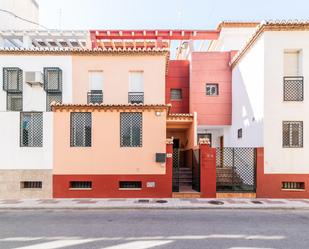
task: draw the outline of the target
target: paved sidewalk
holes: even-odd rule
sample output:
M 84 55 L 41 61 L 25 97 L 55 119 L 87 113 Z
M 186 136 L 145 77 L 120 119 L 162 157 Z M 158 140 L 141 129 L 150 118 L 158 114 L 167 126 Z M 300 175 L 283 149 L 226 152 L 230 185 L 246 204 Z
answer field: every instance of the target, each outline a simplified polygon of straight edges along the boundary
M 301 210 L 309 209 L 309 199 L 193 199 L 179 199 L 175 198 L 165 199 L 156 199 L 148 198 L 130 199 L 120 198 L 110 199 L 104 198 L 106 199 L 4 199 L 0 200 L 0 210 L 15 209 L 138 209 L 142 208 L 151 209 L 303 209 Z

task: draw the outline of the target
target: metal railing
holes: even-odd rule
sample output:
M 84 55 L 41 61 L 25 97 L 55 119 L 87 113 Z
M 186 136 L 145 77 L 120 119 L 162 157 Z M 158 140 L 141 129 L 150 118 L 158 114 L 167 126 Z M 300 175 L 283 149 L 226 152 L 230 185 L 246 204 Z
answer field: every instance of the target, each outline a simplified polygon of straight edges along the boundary
M 140 104 L 144 103 L 144 92 L 129 92 L 128 95 L 128 102 L 132 104 Z
M 90 104 L 90 103 L 94 104 L 98 104 L 103 103 L 103 94 L 102 90 L 91 90 L 91 91 L 87 93 L 87 103 Z
M 284 88 L 283 90 L 284 94 L 284 101 L 303 101 L 304 99 L 304 77 L 302 76 L 287 76 L 283 78 L 283 82 Z
M 232 147 L 225 147 L 223 148 L 217 148 L 216 158 L 217 166 L 217 192 L 255 192 L 256 186 L 256 148 Z

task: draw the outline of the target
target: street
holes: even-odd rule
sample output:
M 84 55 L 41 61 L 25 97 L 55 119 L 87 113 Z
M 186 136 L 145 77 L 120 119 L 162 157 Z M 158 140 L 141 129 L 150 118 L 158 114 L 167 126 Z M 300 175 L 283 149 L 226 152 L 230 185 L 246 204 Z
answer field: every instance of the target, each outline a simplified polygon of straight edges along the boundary
M 45 249 L 64 248 L 79 249 L 83 248 L 96 249 L 123 249 L 132 248 L 137 249 L 160 248 L 175 248 L 179 249 L 200 248 L 227 248 L 231 249 L 250 248 L 309 248 L 308 232 L 309 224 L 309 211 L 251 210 L 146 210 L 69 210 L 59 211 L 42 210 L 0 211 L 0 249 Z

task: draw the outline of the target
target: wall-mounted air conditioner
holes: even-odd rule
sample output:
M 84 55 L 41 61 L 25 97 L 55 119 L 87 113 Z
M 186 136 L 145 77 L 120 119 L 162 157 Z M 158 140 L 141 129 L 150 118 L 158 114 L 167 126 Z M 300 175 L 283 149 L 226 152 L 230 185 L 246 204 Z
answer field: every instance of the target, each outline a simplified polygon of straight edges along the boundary
M 37 71 L 27 71 L 29 72 L 25 72 L 25 79 L 26 83 L 27 83 L 31 86 L 43 86 L 43 74 L 41 72 Z

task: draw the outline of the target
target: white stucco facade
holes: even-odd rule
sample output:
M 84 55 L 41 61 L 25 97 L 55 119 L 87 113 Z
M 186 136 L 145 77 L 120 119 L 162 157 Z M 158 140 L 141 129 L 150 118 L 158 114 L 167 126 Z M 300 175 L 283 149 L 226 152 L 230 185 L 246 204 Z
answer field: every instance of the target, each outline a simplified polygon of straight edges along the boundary
M 14 170 L 19 169 L 52 169 L 52 160 L 53 148 L 52 144 L 53 136 L 53 112 L 46 112 L 46 93 L 43 86 L 32 86 L 25 82 L 25 73 L 28 71 L 36 71 L 43 72 L 43 67 L 58 67 L 62 70 L 63 90 L 62 88 L 63 102 L 68 103 L 72 102 L 72 61 L 71 56 L 57 56 L 35 55 L 30 56 L 24 55 L 0 55 L 0 61 L 1 67 L 0 74 L 0 78 L 3 79 L 3 67 L 17 67 L 23 70 L 23 112 L 43 112 L 43 147 L 20 147 L 20 112 L 11 111 L 7 111 L 7 92 L 1 88 L 0 93 L 0 127 L 3 132 L 0 142 L 1 160 L 0 169 Z
M 264 37 L 262 36 L 255 45 L 233 69 L 232 74 L 232 126 L 225 128 L 224 145 L 228 147 L 263 147 L 263 134 L 264 100 L 264 61 L 265 57 L 264 48 Z M 242 138 L 238 138 L 238 129 L 242 129 Z
M 264 33 L 265 45 L 265 91 L 264 126 L 264 147 L 265 173 L 309 174 L 309 152 L 308 154 L 309 141 L 306 136 L 309 130 L 309 118 L 308 114 L 309 104 L 309 90 L 307 82 L 309 78 L 309 72 L 305 69 L 309 67 L 309 46 L 308 42 L 309 36 L 309 32 L 303 31 L 284 31 L 279 32 L 269 31 Z M 302 73 L 304 77 L 304 100 L 300 102 L 287 102 L 283 101 L 283 87 L 284 67 L 284 50 L 300 50 L 302 55 L 300 59 L 303 68 Z M 282 143 L 282 121 L 303 121 L 303 148 L 283 148 Z

